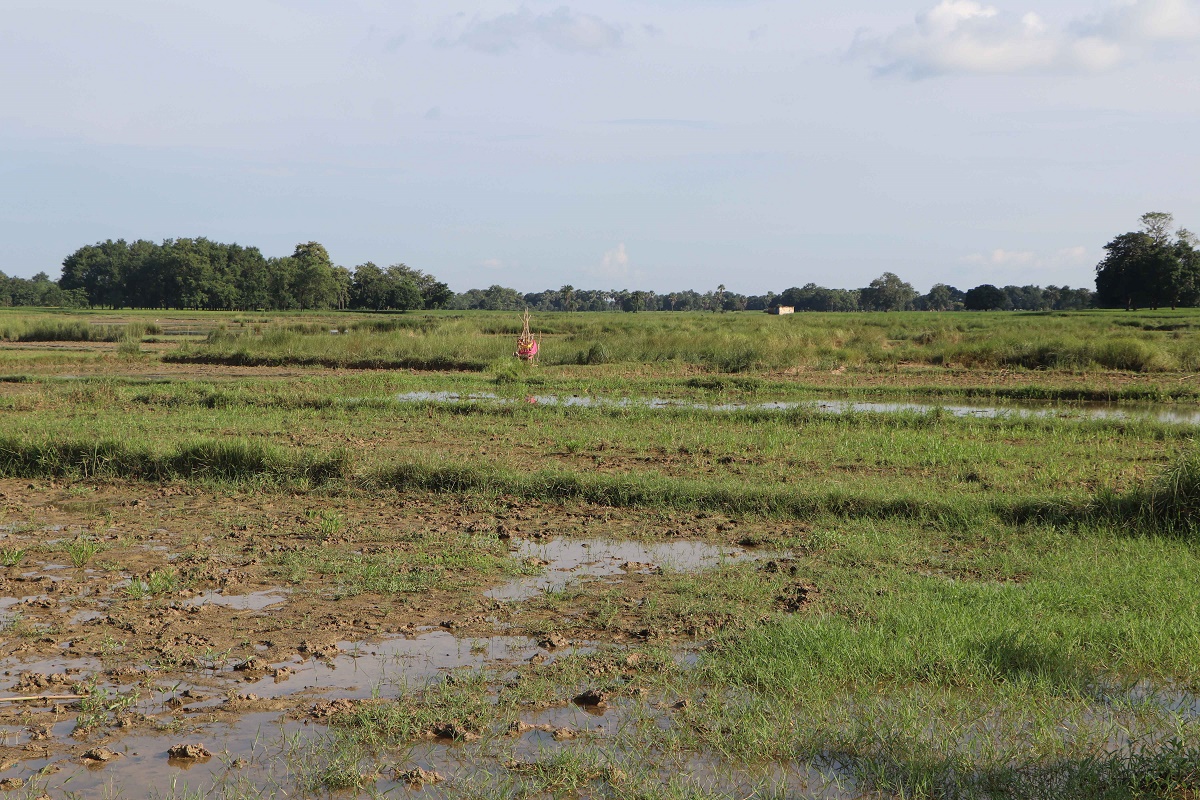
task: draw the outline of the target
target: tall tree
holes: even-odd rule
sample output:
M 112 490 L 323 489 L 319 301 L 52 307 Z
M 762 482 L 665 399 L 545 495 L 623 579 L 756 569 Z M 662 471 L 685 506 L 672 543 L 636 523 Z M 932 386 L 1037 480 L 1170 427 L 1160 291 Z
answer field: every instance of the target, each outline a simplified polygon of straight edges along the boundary
M 1140 217 L 1143 231 L 1153 239 L 1154 243 L 1161 246 L 1167 245 L 1170 240 L 1171 230 L 1174 224 L 1174 218 L 1171 213 L 1163 212 L 1148 212 Z
M 963 293 L 953 287 L 943 283 L 939 283 L 934 285 L 925 297 L 924 306 L 926 310 L 935 311 L 947 311 L 955 308 L 957 302 L 961 302 Z
M 1106 256 L 1096 267 L 1097 301 L 1104 307 L 1125 307 L 1128 311 L 1144 301 L 1146 295 L 1148 263 L 1155 248 L 1155 240 L 1147 232 L 1129 232 L 1116 237 L 1105 246 Z
M 559 291 L 561 305 L 562 311 L 574 311 L 576 306 L 575 297 L 575 288 L 568 284 L 562 286 Z
M 968 290 L 965 294 L 963 302 L 964 306 L 967 310 L 975 310 L 984 311 L 1011 308 L 1011 302 L 1007 293 L 1003 290 L 991 284 L 984 284 Z
M 295 264 L 291 288 L 291 292 L 300 309 L 317 309 L 333 307 L 337 302 L 338 286 L 330 257 L 326 249 L 319 243 L 311 241 L 296 246 L 292 259 Z
M 859 291 L 860 302 L 864 310 L 892 311 L 905 310 L 918 295 L 912 285 L 902 280 L 892 272 L 886 272 Z

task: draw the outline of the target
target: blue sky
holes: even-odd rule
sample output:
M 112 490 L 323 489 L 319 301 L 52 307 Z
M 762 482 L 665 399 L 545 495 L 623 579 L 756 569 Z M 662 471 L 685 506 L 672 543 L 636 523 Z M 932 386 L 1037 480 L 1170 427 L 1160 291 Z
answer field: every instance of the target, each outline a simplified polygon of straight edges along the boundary
M 530 291 L 568 283 L 584 288 L 707 289 L 719 284 L 750 294 L 809 282 L 854 288 L 891 269 L 923 289 L 940 280 L 966 288 L 984 282 L 1090 285 L 1104 243 L 1149 210 L 1168 210 L 1195 230 L 1200 221 L 1200 0 L 845 0 L 835 3 L 759 0 L 611 0 L 607 2 L 314 0 L 1 0 L 0 5 L 0 270 L 19 275 L 57 271 L 65 254 L 97 239 L 199 236 L 260 246 L 267 255 L 287 254 L 298 241 L 320 240 L 339 264 L 405 262 L 438 275 L 457 290 L 499 283 Z

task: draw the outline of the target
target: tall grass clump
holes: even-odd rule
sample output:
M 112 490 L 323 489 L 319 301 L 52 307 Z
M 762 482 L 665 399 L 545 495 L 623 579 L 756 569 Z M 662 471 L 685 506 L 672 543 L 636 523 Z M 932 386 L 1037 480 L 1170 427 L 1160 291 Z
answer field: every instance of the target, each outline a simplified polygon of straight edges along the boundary
M 1095 504 L 1095 510 L 1101 518 L 1132 526 L 1140 532 L 1197 538 L 1200 533 L 1200 451 L 1194 450 L 1186 453 L 1159 475 L 1124 495 L 1103 492 Z
M 64 320 L 40 320 L 15 335 L 18 342 L 46 342 L 67 341 L 90 342 L 119 342 L 129 339 L 140 341 L 147 334 L 155 335 L 162 332 L 157 324 L 136 321 L 125 324 L 92 324 L 84 321 Z
M 140 356 L 142 352 L 140 344 L 140 338 L 125 336 L 119 342 L 117 351 L 120 356 L 130 358 Z

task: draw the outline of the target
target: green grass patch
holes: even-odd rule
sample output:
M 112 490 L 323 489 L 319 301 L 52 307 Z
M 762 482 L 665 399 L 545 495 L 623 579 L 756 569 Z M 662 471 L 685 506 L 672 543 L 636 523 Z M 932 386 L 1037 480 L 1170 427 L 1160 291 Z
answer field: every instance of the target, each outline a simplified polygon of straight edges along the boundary
M 450 589 L 476 585 L 490 575 L 519 573 L 524 567 L 509 558 L 507 548 L 494 537 L 454 534 L 410 543 L 402 548 L 389 548 L 374 552 L 355 552 L 342 547 L 330 546 L 310 547 L 273 554 L 270 559 L 275 575 L 294 584 L 302 584 L 311 573 L 335 580 L 340 595 L 351 596 L 363 593 L 392 594 L 416 593 L 436 588 Z
M 276 483 L 305 482 L 313 486 L 350 475 L 349 457 L 344 452 L 327 455 L 288 452 L 256 442 L 204 440 L 178 446 L 176 450 L 163 453 L 114 441 L 88 443 L 51 438 L 35 441 L 8 436 L 0 439 L 0 475 L 25 478 L 70 477 L 80 479 L 127 479 L 153 481 L 192 480 L 227 482 L 246 481 Z

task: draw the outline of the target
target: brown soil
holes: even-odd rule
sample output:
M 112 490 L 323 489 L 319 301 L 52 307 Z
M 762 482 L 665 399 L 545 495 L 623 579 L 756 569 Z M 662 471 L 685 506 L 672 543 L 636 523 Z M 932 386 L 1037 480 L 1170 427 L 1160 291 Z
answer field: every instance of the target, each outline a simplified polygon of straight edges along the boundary
M 331 545 L 360 553 L 438 547 L 438 536 L 468 533 L 497 539 L 567 536 L 634 538 L 649 534 L 645 512 L 512 503 L 487 511 L 473 510 L 471 500 L 386 493 L 376 496 L 223 493 L 186 485 L 108 484 L 86 487 L 0 479 L 0 547 L 26 550 L 18 566 L 0 568 L 0 595 L 11 599 L 0 640 L 1 693 L 14 696 L 87 694 L 93 682 L 127 695 L 138 689 L 139 702 L 71 735 L 84 708 L 79 701 L 0 702 L 0 727 L 18 731 L 15 744 L 0 743 L 0 762 L 82 756 L 85 751 L 178 721 L 192 724 L 235 721 L 242 715 L 268 711 L 307 714 L 323 692 L 292 676 L 315 662 L 345 658 L 350 642 L 369 644 L 441 628 L 457 637 L 530 636 L 546 638 L 532 659 L 539 664 L 571 645 L 557 630 L 568 630 L 572 641 L 637 642 L 641 639 L 693 635 L 717 622 L 688 630 L 645 631 L 619 615 L 597 629 L 584 606 L 539 609 L 539 604 L 490 600 L 482 593 L 507 580 L 504 576 L 454 575 L 427 592 L 391 595 L 340 593 L 337 581 L 312 573 L 298 586 L 278 576 L 272 554 Z M 652 524 L 655 540 L 703 539 L 730 545 L 748 536 L 769 539 L 768 529 L 703 513 L 666 515 Z M 183 576 L 183 589 L 139 600 L 128 595 L 127 582 L 169 569 Z M 603 578 L 620 584 L 631 609 L 654 589 L 656 575 L 632 571 Z M 83 568 L 73 567 L 63 546 L 80 536 L 96 538 L 104 547 Z M 318 527 L 320 511 L 336 510 L 348 522 L 344 531 L 323 540 Z M 262 698 L 262 685 L 279 687 Z

